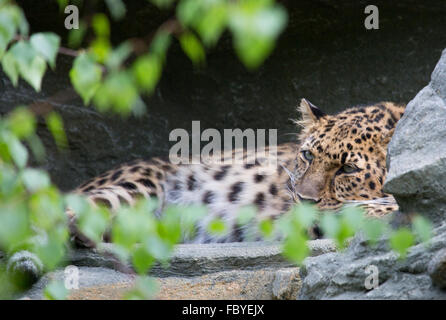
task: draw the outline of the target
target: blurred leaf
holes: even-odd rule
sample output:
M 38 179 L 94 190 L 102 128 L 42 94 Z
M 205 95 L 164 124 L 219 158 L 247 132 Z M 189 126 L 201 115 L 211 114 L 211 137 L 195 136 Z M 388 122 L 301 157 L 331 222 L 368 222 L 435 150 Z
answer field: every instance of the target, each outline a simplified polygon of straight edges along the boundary
M 296 232 L 288 235 L 288 236 L 283 243 L 283 247 L 282 251 L 284 256 L 291 261 L 297 264 L 301 264 L 306 257 L 307 257 L 309 253 L 309 249 L 307 243 L 308 238 L 301 232 Z
M 194 34 L 189 32 L 186 32 L 179 36 L 180 45 L 185 53 L 195 65 L 199 65 L 205 61 L 205 52 L 203 47 L 198 39 Z
M 53 70 L 55 67 L 56 59 L 60 43 L 60 37 L 53 33 L 48 32 L 44 33 L 36 33 L 31 36 L 30 42 L 33 47 L 49 64 Z
M 272 220 L 268 219 L 265 219 L 259 222 L 259 228 L 263 236 L 267 238 L 271 236 L 273 233 L 274 229 L 274 225 Z
M 391 248 L 399 253 L 401 258 L 405 258 L 408 250 L 414 243 L 414 237 L 410 230 L 406 228 L 401 228 L 392 234 L 390 238 L 390 242 Z
M 270 1 L 252 0 L 249 0 L 236 3 L 232 6 L 229 16 L 229 26 L 234 36 L 234 43 L 235 49 L 239 57 L 246 67 L 250 69 L 257 68 L 263 62 L 273 49 L 275 40 L 286 25 L 287 17 L 286 11 L 280 6 Z
M 30 112 L 28 108 L 24 106 L 19 106 L 14 109 L 9 115 L 7 119 L 8 125 L 11 131 L 20 139 L 26 138 L 33 134 L 35 130 L 36 126 L 36 121 L 34 116 L 32 112 Z
M 151 52 L 156 55 L 161 60 L 159 61 L 164 61 L 165 55 L 169 46 L 171 41 L 171 37 L 169 33 L 166 32 L 161 30 L 157 32 L 151 43 L 150 48 L 150 52 Z
M 340 224 L 337 218 L 331 213 L 327 213 L 322 216 L 321 222 L 321 226 L 323 233 L 327 238 L 334 239 L 336 238 L 338 233 L 340 229 Z
M 120 19 L 124 17 L 126 13 L 126 7 L 123 1 L 121 0 L 105 0 L 106 4 L 114 19 Z
M 52 111 L 45 118 L 47 126 L 53 137 L 55 141 L 58 148 L 61 149 L 65 149 L 68 147 L 68 143 L 67 138 L 65 134 L 63 123 L 63 121 L 60 115 L 56 112 Z
M 156 86 L 158 82 L 161 75 L 161 61 L 155 55 L 151 54 L 147 54 L 138 58 L 133 66 L 133 73 L 136 79 L 137 84 L 148 93 L 152 93 Z
M 29 136 L 27 140 L 29 145 L 32 152 L 32 153 L 38 162 L 42 162 L 44 160 L 45 154 L 45 150 L 43 144 L 37 134 L 31 134 L 33 135 Z
M 256 208 L 253 206 L 245 206 L 240 208 L 237 214 L 237 224 L 240 225 L 245 225 L 252 221 L 255 218 L 256 214 Z
M 1 62 L 3 70 L 5 73 L 10 79 L 14 86 L 15 87 L 17 86 L 18 82 L 19 74 L 18 65 L 14 56 L 11 52 L 12 51 L 8 51 L 3 57 Z
M 99 64 L 96 63 L 89 55 L 85 53 L 81 53 L 74 61 L 73 67 L 70 72 L 70 78 L 73 85 L 76 90 L 81 96 L 85 105 L 89 104 L 90 101 L 100 86 L 101 82 L 102 74 L 102 70 Z
M 214 219 L 208 224 L 207 229 L 209 233 L 219 236 L 224 235 L 228 232 L 227 227 L 223 220 L 222 220 L 218 218 Z
M 302 227 L 306 229 L 313 225 L 314 222 L 317 216 L 318 211 L 316 207 L 312 205 L 305 203 L 301 203 L 301 204 L 293 206 L 292 210 L 291 211 L 294 216 L 294 217 Z
M 136 279 L 135 287 L 130 291 L 125 294 L 124 298 L 130 300 L 136 300 L 153 299 L 157 293 L 159 289 L 158 285 L 155 279 L 146 276 L 142 277 L 141 276 Z
M 169 8 L 174 1 L 175 0 L 151 0 L 149 1 L 158 7 L 162 9 L 164 9 Z
M 46 232 L 46 236 L 40 241 L 35 241 L 35 252 L 45 266 L 47 270 L 52 270 L 58 266 L 63 260 L 65 256 L 66 252 L 66 248 L 65 244 L 68 239 L 68 231 L 66 227 L 57 226 L 59 227 L 54 227 L 50 230 Z
M 129 42 L 124 42 L 121 44 L 114 50 L 109 54 L 106 61 L 105 62 L 106 66 L 111 69 L 118 69 L 129 56 L 132 52 L 132 47 Z
M 48 175 L 45 171 L 31 168 L 25 168 L 22 174 L 22 178 L 25 185 L 30 192 L 34 192 L 40 189 L 49 187 L 50 183 L 50 179 Z
M 30 65 L 18 64 L 20 74 L 35 90 L 39 92 L 41 89 L 41 82 L 44 74 L 46 70 L 46 64 L 44 59 L 36 55 Z
M 139 246 L 133 251 L 132 260 L 134 266 L 138 274 L 142 275 L 146 274 L 155 261 L 155 260 L 152 255 L 148 252 L 144 246 Z
M 433 232 L 433 226 L 431 222 L 425 218 L 421 216 L 417 215 L 413 220 L 412 225 L 412 229 L 414 233 L 420 241 L 426 243 L 432 238 Z
M 8 44 L 13 38 L 15 34 L 16 30 L 16 26 L 14 22 L 12 17 L 6 12 L 4 12 L 0 11 L 0 60 L 3 55 L 8 45 Z
M 120 72 L 115 72 L 108 75 L 104 82 L 97 91 L 94 97 L 94 103 L 99 111 L 104 112 L 110 109 L 123 115 L 128 115 L 132 110 L 133 105 L 138 102 L 139 97 L 137 89 L 134 85 L 132 75 L 127 71 L 118 71 Z
M 95 34 L 99 37 L 103 37 L 108 38 L 110 34 L 110 25 L 108 19 L 106 15 L 102 13 L 98 13 L 93 16 L 92 22 L 92 26 L 95 32 Z
M 44 295 L 45 299 L 50 300 L 65 300 L 68 296 L 69 291 L 66 288 L 63 281 L 59 281 L 53 280 L 45 287 L 44 291 Z
M 44 59 L 37 55 L 36 51 L 29 42 L 19 41 L 12 46 L 9 52 L 14 56 L 15 64 L 14 64 L 18 69 L 19 73 L 36 91 L 40 91 L 41 83 L 43 75 L 46 70 L 46 64 Z
M 106 38 L 101 38 L 103 37 L 95 39 L 92 43 L 91 41 L 90 48 L 92 53 L 95 58 L 96 62 L 103 63 L 107 60 L 112 49 L 111 45 L 108 39 Z
M 26 149 L 20 141 L 13 135 L 8 133 L 4 133 L 3 138 L 8 148 L 9 153 L 15 163 L 18 167 L 22 168 L 26 165 L 28 158 L 28 153 Z
M 87 30 L 87 26 L 85 22 L 80 20 L 79 25 L 79 29 L 72 29 L 69 31 L 68 38 L 68 46 L 72 48 L 78 48 L 81 44 Z
M 11 204 L 13 203 L 0 203 L 0 250 L 8 251 L 16 245 L 28 237 L 30 232 L 27 210 L 25 203 Z
M 109 220 L 110 214 L 107 208 L 101 207 L 95 208 L 93 207 L 89 210 L 84 212 L 78 216 L 78 221 L 77 221 L 79 229 L 86 237 L 96 243 L 102 242 L 102 236 L 106 231 L 109 224 Z
M 363 226 L 363 229 L 368 240 L 371 244 L 375 244 L 379 239 L 387 230 L 387 226 L 385 222 L 381 220 L 377 219 L 369 219 L 371 220 L 366 220 Z

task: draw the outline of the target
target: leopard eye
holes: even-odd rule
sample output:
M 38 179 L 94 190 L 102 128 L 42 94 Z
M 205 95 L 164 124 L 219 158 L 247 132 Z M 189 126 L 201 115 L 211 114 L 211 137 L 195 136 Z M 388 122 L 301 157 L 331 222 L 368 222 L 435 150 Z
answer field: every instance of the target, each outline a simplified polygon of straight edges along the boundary
M 354 165 L 346 164 L 344 165 L 343 165 L 341 169 L 343 171 L 341 172 L 348 173 L 352 173 L 357 171 L 358 169 Z
M 303 152 L 302 150 L 303 157 L 308 161 L 312 161 L 314 158 L 313 154 L 308 150 L 304 150 Z

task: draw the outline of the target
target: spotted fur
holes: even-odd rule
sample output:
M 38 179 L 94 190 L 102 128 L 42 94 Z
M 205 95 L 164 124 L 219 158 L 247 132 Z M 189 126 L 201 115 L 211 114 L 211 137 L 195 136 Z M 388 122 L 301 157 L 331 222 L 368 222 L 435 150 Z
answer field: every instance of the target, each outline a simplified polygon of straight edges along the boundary
M 404 107 L 387 102 L 370 106 L 350 108 L 336 115 L 326 115 L 319 109 L 303 98 L 300 106 L 301 120 L 296 122 L 302 127 L 299 137 L 299 143 L 290 143 L 278 146 L 277 153 L 268 148 L 261 150 L 235 150 L 223 153 L 221 158 L 204 159 L 198 164 L 176 164 L 156 158 L 148 161 L 140 160 L 124 164 L 97 177 L 78 187 L 74 192 L 85 195 L 94 204 L 102 203 L 116 211 L 122 204 L 133 205 L 137 197 L 157 197 L 159 201 L 158 215 L 169 204 L 179 204 L 183 205 L 200 204 L 207 206 L 208 213 L 198 226 L 197 236 L 189 241 L 199 243 L 244 241 L 247 237 L 247 230 L 236 225 L 236 216 L 240 208 L 249 205 L 257 207 L 257 219 L 276 218 L 289 210 L 292 204 L 305 200 L 315 202 L 322 209 L 338 209 L 342 204 L 358 202 L 366 207 L 370 216 L 380 216 L 396 209 L 396 203 L 392 197 L 383 193 L 382 188 L 386 174 L 386 148 L 397 122 L 404 112 Z M 208 234 L 206 226 L 215 217 L 223 218 L 231 231 L 223 237 Z M 88 240 L 76 231 L 74 212 L 68 210 L 73 236 L 78 242 L 88 245 Z

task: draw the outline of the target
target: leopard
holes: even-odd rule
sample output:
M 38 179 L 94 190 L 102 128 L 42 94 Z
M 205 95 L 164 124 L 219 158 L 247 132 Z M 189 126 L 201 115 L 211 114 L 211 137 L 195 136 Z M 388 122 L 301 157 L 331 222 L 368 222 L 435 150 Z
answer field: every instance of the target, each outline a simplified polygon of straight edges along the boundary
M 169 205 L 201 205 L 207 209 L 207 213 L 197 224 L 195 238 L 182 240 L 185 242 L 204 243 L 242 242 L 252 238 L 247 229 L 237 223 L 237 214 L 245 205 L 256 208 L 256 220 L 269 219 L 276 220 L 285 214 L 296 204 L 308 202 L 320 209 L 335 211 L 348 204 L 363 206 L 370 217 L 381 217 L 398 209 L 395 199 L 383 191 L 387 171 L 386 162 L 387 148 L 398 121 L 404 115 L 405 105 L 386 101 L 374 104 L 351 107 L 330 116 L 306 99 L 302 99 L 297 109 L 301 116 L 295 123 L 301 130 L 296 134 L 297 141 L 256 149 L 241 148 L 223 151 L 210 159 L 202 159 L 198 162 L 179 162 L 157 157 L 146 160 L 135 160 L 121 165 L 87 181 L 75 189 L 73 193 L 85 196 L 92 205 L 105 205 L 115 212 L 123 205 L 132 206 L 140 198 L 155 198 L 159 201 L 155 214 L 159 217 Z M 92 242 L 78 231 L 76 224 L 76 212 L 67 209 L 72 240 L 80 246 L 95 246 Z M 222 235 L 215 235 L 208 231 L 207 224 L 215 218 L 223 219 L 229 231 Z M 110 234 L 105 233 L 102 240 L 110 242 Z

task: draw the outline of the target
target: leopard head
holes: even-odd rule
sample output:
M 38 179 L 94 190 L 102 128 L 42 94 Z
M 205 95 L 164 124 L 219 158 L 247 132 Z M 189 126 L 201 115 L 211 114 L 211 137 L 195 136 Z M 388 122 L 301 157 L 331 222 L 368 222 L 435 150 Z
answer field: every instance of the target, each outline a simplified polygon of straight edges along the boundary
M 301 120 L 296 122 L 302 127 L 299 135 L 300 147 L 296 158 L 297 163 L 292 190 L 294 198 L 299 201 L 305 200 L 317 203 L 318 207 L 322 209 L 338 209 L 343 203 L 353 200 L 361 201 L 379 198 L 386 196 L 382 190 L 386 175 L 386 160 L 387 146 L 393 134 L 397 122 L 404 112 L 404 106 L 399 106 L 392 103 L 386 102 L 364 107 L 354 107 L 334 115 L 327 115 L 307 100 L 302 99 L 299 110 L 302 116 Z

